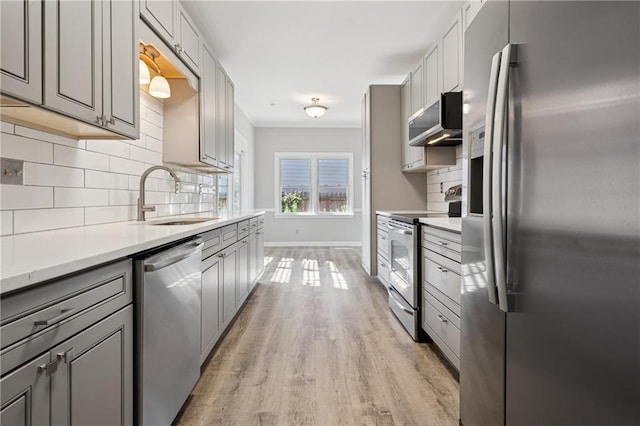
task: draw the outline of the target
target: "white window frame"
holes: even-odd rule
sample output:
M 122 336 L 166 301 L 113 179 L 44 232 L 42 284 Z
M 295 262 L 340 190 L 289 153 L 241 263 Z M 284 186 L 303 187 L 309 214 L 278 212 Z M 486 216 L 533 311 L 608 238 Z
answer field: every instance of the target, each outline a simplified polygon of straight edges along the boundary
M 353 152 L 276 152 L 274 156 L 274 216 L 282 218 L 300 217 L 319 218 L 339 218 L 352 217 L 354 214 L 354 202 L 355 194 L 353 172 Z M 289 213 L 281 212 L 280 175 L 280 161 L 284 159 L 301 160 L 310 160 L 311 166 L 311 212 Z M 318 196 L 318 160 L 324 160 L 327 159 L 340 159 L 348 161 L 348 195 L 347 200 L 348 210 L 345 212 L 317 212 Z

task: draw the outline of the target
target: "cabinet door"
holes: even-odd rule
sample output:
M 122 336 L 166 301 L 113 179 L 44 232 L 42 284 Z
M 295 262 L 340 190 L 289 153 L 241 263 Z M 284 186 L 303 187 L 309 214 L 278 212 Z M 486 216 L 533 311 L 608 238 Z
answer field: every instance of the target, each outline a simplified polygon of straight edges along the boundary
M 170 46 L 174 46 L 176 37 L 176 31 L 177 21 L 176 17 L 177 9 L 177 0 L 140 0 L 140 15 Z
M 261 230 L 256 232 L 257 244 L 256 242 L 257 250 L 256 262 L 257 268 L 257 277 L 263 272 L 264 268 L 264 232 L 265 231 Z
M 42 4 L 40 0 L 24 0 L 20 1 L 0 1 L 0 85 L 2 93 L 37 104 L 42 104 L 42 25 L 41 21 L 42 11 Z
M 200 52 L 201 38 L 197 28 L 182 6 L 183 5 L 179 5 L 178 22 L 178 41 L 177 52 L 179 55 L 196 74 L 199 74 L 200 62 Z
M 462 38 L 460 20 L 458 16 L 442 38 L 442 55 L 443 91 L 446 92 L 452 91 L 460 88 L 461 80 L 460 62 L 461 52 L 461 44 Z
M 50 420 L 49 415 L 50 406 L 49 389 L 50 379 L 44 371 L 39 371 L 39 367 L 47 364 L 50 360 L 48 352 L 7 375 L 0 380 L 1 405 L 0 410 L 0 424 L 13 426 L 48 425 Z
M 235 153 L 234 134 L 235 130 L 234 125 L 234 85 L 230 79 L 226 75 L 226 96 L 225 100 L 226 110 L 225 118 L 226 142 L 227 165 L 229 170 L 232 171 L 234 167 L 235 159 L 234 155 Z
M 411 103 L 412 107 L 410 116 L 414 114 L 424 106 L 424 92 L 423 82 L 424 76 L 423 61 L 421 60 L 411 73 Z
M 243 240 L 240 244 L 238 248 L 236 289 L 236 304 L 239 308 L 244 302 L 249 292 L 248 268 L 249 264 L 248 259 L 249 253 L 247 240 Z
M 435 45 L 425 56 L 425 84 L 426 88 L 425 92 L 426 100 L 426 106 L 431 106 L 438 100 L 441 93 L 441 85 L 439 59 L 440 50 L 439 45 Z
M 227 324 L 233 317 L 236 311 L 236 296 L 235 296 L 237 276 L 237 264 L 238 260 L 237 249 L 237 245 L 233 244 L 230 248 L 225 250 L 223 260 L 223 293 L 222 302 L 223 324 Z
M 201 303 L 201 355 L 206 357 L 212 346 L 212 340 L 218 336 L 220 329 L 220 312 L 219 308 L 220 298 L 220 269 L 221 265 L 219 255 L 215 255 L 203 262 L 207 269 L 203 271 L 202 276 Z
M 367 173 L 370 172 L 371 162 L 371 136 L 370 125 L 371 125 L 369 113 L 370 109 L 370 93 L 368 90 L 364 96 L 362 102 L 362 150 L 363 154 L 362 161 L 362 170 Z
M 58 360 L 58 369 L 51 377 L 51 425 L 133 425 L 133 306 L 129 306 L 108 317 L 51 350 L 51 358 Z
M 403 170 L 410 168 L 413 161 L 411 148 L 408 144 L 409 140 L 408 123 L 409 111 L 411 108 L 411 78 L 410 75 L 401 87 L 401 130 L 402 152 L 402 166 Z
M 257 271 L 258 266 L 257 257 L 257 236 L 255 232 L 250 234 L 249 241 L 249 275 L 248 279 L 249 285 L 249 292 L 253 289 L 257 276 Z
M 201 72 L 201 90 L 200 94 L 201 106 L 201 125 L 202 133 L 200 151 L 200 157 L 202 162 L 214 166 L 218 166 L 216 146 L 217 141 L 216 126 L 217 95 L 216 84 L 216 75 L 218 64 L 210 50 L 206 45 L 203 45 L 202 51 Z
M 136 2 L 124 2 L 120 0 L 103 0 L 103 85 L 105 125 L 111 130 L 137 140 L 140 136 L 139 109 L 140 98 L 139 85 L 139 77 L 138 42 L 136 28 L 138 20 L 138 7 Z
M 216 75 L 217 108 L 216 113 L 216 132 L 217 130 L 216 147 L 217 153 L 216 157 L 220 168 L 226 169 L 228 168 L 227 159 L 228 161 L 227 144 L 227 132 L 226 127 L 227 123 L 226 88 L 227 81 L 226 74 L 220 65 L 218 64 Z
M 98 0 L 76 1 L 53 0 L 45 2 L 44 16 L 45 40 L 44 72 L 45 76 L 44 105 L 65 114 L 87 122 L 101 125 L 103 112 L 102 63 L 102 2 Z

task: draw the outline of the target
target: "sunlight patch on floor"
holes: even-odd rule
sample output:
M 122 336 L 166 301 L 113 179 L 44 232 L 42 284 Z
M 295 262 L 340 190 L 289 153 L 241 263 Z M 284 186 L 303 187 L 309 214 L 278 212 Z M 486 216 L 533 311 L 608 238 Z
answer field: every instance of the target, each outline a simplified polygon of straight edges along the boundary
M 332 281 L 334 288 L 348 290 L 348 288 L 346 280 L 333 261 L 325 261 L 328 267 L 330 272 L 330 277 Z
M 320 287 L 320 276 L 318 262 L 317 260 L 307 259 L 303 259 L 302 262 L 303 269 L 302 282 L 303 285 L 313 287 Z
M 291 276 L 292 266 L 294 259 L 292 258 L 281 258 L 279 261 L 277 266 L 270 280 L 271 282 L 280 283 L 286 284 L 290 282 Z

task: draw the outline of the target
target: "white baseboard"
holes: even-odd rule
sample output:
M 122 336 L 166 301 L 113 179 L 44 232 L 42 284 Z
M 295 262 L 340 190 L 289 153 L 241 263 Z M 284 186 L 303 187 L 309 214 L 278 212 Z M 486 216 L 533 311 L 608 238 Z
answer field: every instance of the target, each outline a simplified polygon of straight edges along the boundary
M 349 241 L 345 242 L 265 242 L 265 247 L 361 247 L 363 243 L 356 241 Z

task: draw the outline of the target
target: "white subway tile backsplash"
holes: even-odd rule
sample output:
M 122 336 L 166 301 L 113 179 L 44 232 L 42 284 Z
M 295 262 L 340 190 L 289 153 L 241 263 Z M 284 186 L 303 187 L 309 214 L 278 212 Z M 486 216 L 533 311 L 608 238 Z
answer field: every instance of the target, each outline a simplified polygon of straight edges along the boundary
M 48 208 L 53 207 L 53 188 L 49 187 L 23 186 L 9 185 L 0 185 L 0 209 L 5 210 Z
M 16 125 L 15 128 L 15 134 L 31 138 L 69 146 L 84 149 L 86 145 L 84 140 L 78 140 L 38 130 Z
M 84 208 L 56 208 L 54 209 L 14 210 L 14 233 L 18 234 L 22 233 L 33 232 L 72 227 L 81 226 L 84 224 Z
M 74 207 L 97 206 L 104 206 L 109 204 L 109 191 L 105 189 L 72 188 L 71 188 L 54 188 L 54 199 L 56 208 L 63 207 Z
M 5 235 L 103 223 L 133 220 L 136 216 L 140 176 L 149 166 L 162 164 L 163 139 L 163 102 L 141 91 L 141 134 L 139 140 L 78 140 L 0 121 L 0 156 L 25 160 L 24 186 L 0 186 L 0 234 Z M 182 182 L 182 193 L 175 194 L 175 183 L 168 173 L 161 171 L 154 172 L 146 181 L 146 204 L 157 206 L 157 211 L 147 213 L 148 218 L 198 212 L 215 212 L 215 177 L 184 168 L 171 166 L 176 169 Z M 198 183 L 203 184 L 202 193 L 198 192 Z
M 24 162 L 24 181 L 25 185 L 53 186 L 70 187 L 84 187 L 84 175 L 85 173 L 83 169 Z
M 429 171 L 426 176 L 427 182 L 427 210 L 447 212 L 448 208 L 448 203 L 444 202 L 444 193 L 439 192 L 441 183 L 443 192 L 455 185 L 461 184 L 462 176 L 462 146 L 456 147 L 456 165 L 446 168 Z
M 2 121 L 0 121 L 0 132 L 4 133 L 13 134 L 15 130 L 15 128 L 14 124 L 8 122 Z
M 120 173 L 132 175 L 141 175 L 146 168 L 144 163 L 136 161 L 115 157 L 110 157 L 110 166 L 109 171 L 116 173 Z
M 59 165 L 105 171 L 109 171 L 109 156 L 104 154 L 58 145 L 54 145 L 54 164 Z
M 163 139 L 163 129 L 146 120 L 140 120 L 141 133 L 148 135 L 156 139 Z
M 142 148 L 135 146 L 130 146 L 130 159 L 151 164 L 162 164 L 162 153 Z
M 13 234 L 13 211 L 0 211 L 0 236 L 9 235 Z
M 129 158 L 130 145 L 128 142 L 113 140 L 86 140 L 86 148 L 88 151 L 92 151 L 115 156 L 125 158 Z
M 146 147 L 147 149 L 161 153 L 163 152 L 163 145 L 162 140 L 159 140 L 154 138 L 150 136 L 146 136 L 145 140 L 146 142 Z
M 90 188 L 119 189 L 128 189 L 128 182 L 129 176 L 121 174 L 86 170 L 85 175 L 86 180 L 85 187 Z
M 137 204 L 138 191 L 126 190 L 109 190 L 109 204 L 113 206 L 118 205 L 132 205 Z M 148 200 L 146 203 L 149 204 Z
M 11 134 L 7 134 L 3 133 L 0 138 L 0 155 L 2 157 L 49 164 L 53 163 L 53 144 Z
M 115 222 L 132 220 L 135 219 L 136 213 L 135 206 L 111 206 L 107 207 L 85 207 L 85 225 L 93 225 L 97 224 Z

